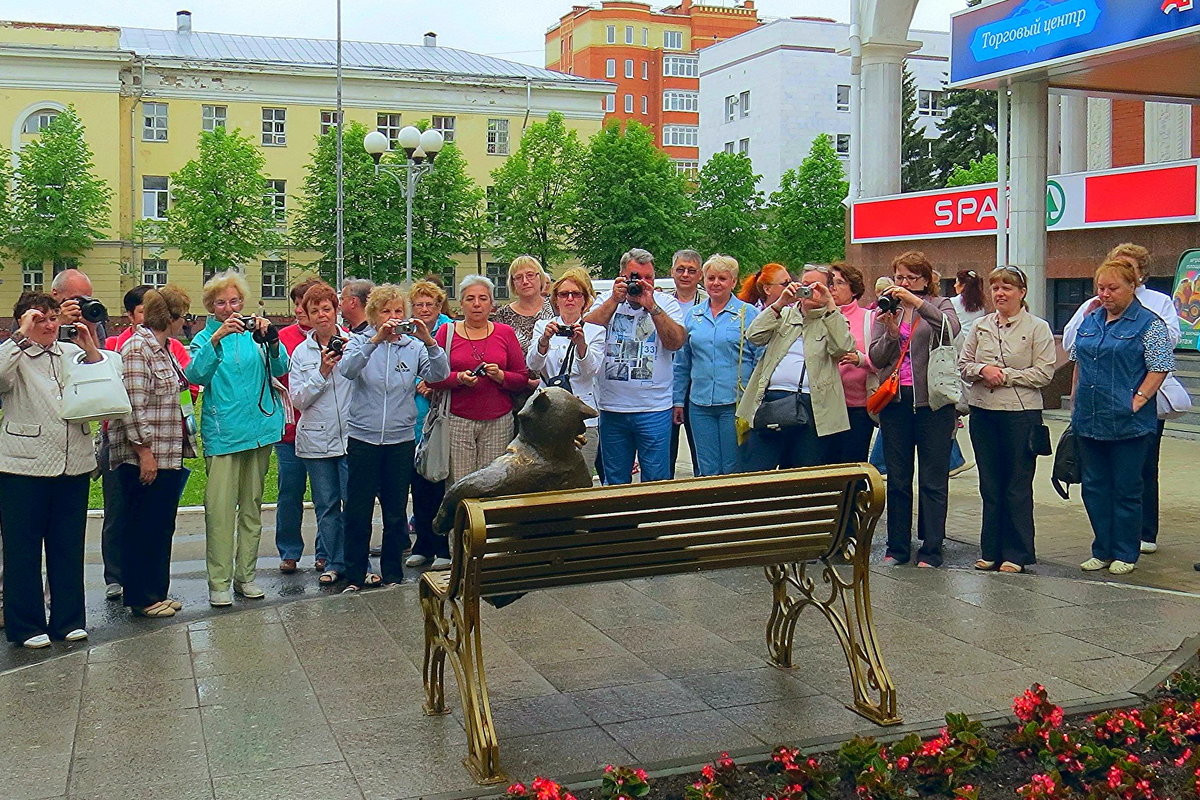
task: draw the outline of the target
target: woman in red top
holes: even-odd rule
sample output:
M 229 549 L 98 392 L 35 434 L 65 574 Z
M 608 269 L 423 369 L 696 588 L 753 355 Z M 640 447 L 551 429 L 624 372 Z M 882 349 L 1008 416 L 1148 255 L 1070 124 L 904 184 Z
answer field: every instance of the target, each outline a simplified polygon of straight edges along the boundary
M 513 394 L 528 390 L 528 374 L 524 354 L 512 326 L 488 320 L 494 309 L 494 283 L 482 275 L 469 275 L 460 283 L 460 296 L 464 320 L 439 328 L 435 339 L 448 352 L 451 374 L 446 380 L 430 384 L 433 389 L 451 392 L 449 424 L 450 448 L 450 473 L 447 485 L 452 485 L 464 476 L 484 467 L 504 453 L 514 434 Z M 445 345 L 452 326 L 453 332 L 449 348 Z

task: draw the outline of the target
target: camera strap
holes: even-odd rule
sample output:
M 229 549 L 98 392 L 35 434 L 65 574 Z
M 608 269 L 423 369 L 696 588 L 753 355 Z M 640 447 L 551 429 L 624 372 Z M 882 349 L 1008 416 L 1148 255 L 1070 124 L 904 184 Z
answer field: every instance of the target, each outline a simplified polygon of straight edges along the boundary
M 567 353 L 562 363 L 557 378 L 569 377 L 573 366 L 576 347 L 573 341 L 568 340 L 567 347 Z

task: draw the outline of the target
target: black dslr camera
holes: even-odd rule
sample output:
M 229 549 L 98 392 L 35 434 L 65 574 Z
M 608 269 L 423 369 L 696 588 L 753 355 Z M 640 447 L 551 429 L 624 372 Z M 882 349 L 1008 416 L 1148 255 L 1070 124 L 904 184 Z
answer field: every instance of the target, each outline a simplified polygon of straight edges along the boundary
M 106 307 L 99 301 L 93 298 L 86 296 L 81 296 L 76 299 L 82 316 L 85 321 L 95 324 L 101 323 L 107 321 L 109 316 Z
M 883 294 L 878 297 L 877 304 L 878 310 L 882 313 L 894 313 L 901 307 L 901 302 L 899 298 L 889 294 Z
M 339 356 L 343 354 L 346 340 L 334 335 L 326 345 L 326 351 L 332 355 Z
M 643 293 L 644 288 L 640 283 L 643 276 L 636 272 L 631 272 L 627 279 L 627 295 L 637 297 Z

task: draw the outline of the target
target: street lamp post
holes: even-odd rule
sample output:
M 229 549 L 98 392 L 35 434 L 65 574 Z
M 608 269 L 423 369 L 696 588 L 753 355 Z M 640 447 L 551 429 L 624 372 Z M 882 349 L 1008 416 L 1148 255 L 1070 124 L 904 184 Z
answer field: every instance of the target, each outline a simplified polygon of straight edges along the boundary
M 393 176 L 404 193 L 406 204 L 406 223 L 405 227 L 406 249 L 405 272 L 406 283 L 411 287 L 412 281 L 412 219 L 414 195 L 419 180 L 433 169 L 433 161 L 443 146 L 445 140 L 440 132 L 432 129 L 423 132 L 412 126 L 407 126 L 399 131 L 397 142 L 406 157 L 399 163 L 381 163 L 382 155 L 388 150 L 389 140 L 383 133 L 376 131 L 367 134 L 364 140 L 364 147 L 374 160 L 376 175 L 385 172 Z

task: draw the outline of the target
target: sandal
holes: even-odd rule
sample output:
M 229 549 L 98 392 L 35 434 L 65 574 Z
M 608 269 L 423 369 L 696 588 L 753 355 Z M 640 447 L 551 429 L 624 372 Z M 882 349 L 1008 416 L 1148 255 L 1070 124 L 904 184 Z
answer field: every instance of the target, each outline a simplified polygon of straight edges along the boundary
M 996 569 L 996 562 L 980 559 L 974 563 L 974 569 L 982 571 L 988 571 Z
M 1016 574 L 1023 573 L 1024 571 L 1023 566 L 1015 563 L 1016 562 L 1004 561 L 999 568 L 999 571 L 1003 573 Z
M 336 583 L 340 577 L 339 573 L 335 571 L 330 570 L 328 571 L 324 571 L 318 578 L 318 582 L 323 585 L 330 585 Z
M 143 617 L 154 618 L 170 617 L 175 615 L 175 609 L 165 602 L 159 602 L 149 606 L 143 607 L 133 607 L 131 610 L 134 615 Z
M 367 573 L 363 583 L 364 588 L 374 588 L 380 586 L 382 583 L 382 578 L 380 575 L 372 573 Z
M 355 593 L 360 591 L 361 587 L 357 585 L 353 584 L 348 584 L 342 591 L 342 593 Z
M 317 558 L 314 562 L 314 569 L 319 572 L 325 572 L 327 564 L 327 559 L 323 558 Z

